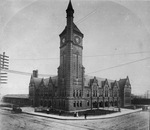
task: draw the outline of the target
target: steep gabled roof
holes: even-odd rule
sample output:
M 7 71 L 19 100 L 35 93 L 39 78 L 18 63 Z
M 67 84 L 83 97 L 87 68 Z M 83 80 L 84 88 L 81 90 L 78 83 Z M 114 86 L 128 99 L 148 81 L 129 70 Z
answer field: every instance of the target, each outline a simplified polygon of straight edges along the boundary
M 83 39 L 83 34 L 82 33 L 74 23 L 73 24 L 73 30 L 81 35 Z
M 120 88 L 124 88 L 126 81 L 126 79 L 120 79 L 119 82 L 119 86 Z
M 61 37 L 63 35 L 67 33 L 67 25 L 64 30 L 61 32 L 59 36 Z
M 129 77 L 127 75 L 126 81 L 126 85 L 131 85 L 130 82 Z
M 24 98 L 22 99 L 28 99 L 29 97 L 29 95 L 27 94 L 8 94 L 6 95 L 2 98 L 7 98 L 5 97 L 10 98 L 22 98 L 20 99 Z
M 36 88 L 40 87 L 42 84 L 46 87 L 48 87 L 49 82 L 52 82 L 52 84 L 55 84 L 53 85 L 58 86 L 58 77 L 56 76 L 48 78 L 43 79 L 45 78 L 40 78 L 32 77 L 31 75 L 30 82 L 30 83 L 34 83 Z
M 45 86 L 48 87 L 49 82 L 49 78 L 45 78 L 43 81 Z
M 106 79 L 98 77 L 95 77 L 98 83 L 99 87 L 103 87 L 104 86 L 106 81 L 107 81 L 107 82 L 111 89 L 112 86 L 111 83 L 113 83 L 115 80 Z M 93 82 L 94 78 L 94 76 L 91 76 L 85 75 L 84 85 L 86 86 L 90 86 L 90 82 Z
M 57 88 L 58 84 L 58 76 L 53 76 L 55 77 L 51 77 L 53 83 Z
M 73 30 L 76 34 L 77 33 L 82 36 L 82 39 L 84 35 L 82 33 L 74 23 L 73 24 Z M 67 25 L 64 30 L 61 32 L 59 36 L 61 37 L 62 36 L 66 34 L 67 32 Z
M 32 75 L 31 74 L 30 80 L 30 84 L 35 82 L 34 81 L 34 80 Z
M 115 80 L 115 81 L 111 83 L 112 88 L 114 88 L 114 86 L 120 87 L 119 86 L 119 82 Z
M 40 84 L 42 80 L 42 78 L 35 78 L 34 76 L 33 81 L 34 83 L 36 88 L 39 87 Z

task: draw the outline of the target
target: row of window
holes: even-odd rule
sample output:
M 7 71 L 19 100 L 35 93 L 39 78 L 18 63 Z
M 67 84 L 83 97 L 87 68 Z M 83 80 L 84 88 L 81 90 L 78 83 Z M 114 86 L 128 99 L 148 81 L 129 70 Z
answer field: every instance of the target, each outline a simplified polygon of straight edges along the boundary
M 112 96 L 117 97 L 118 95 L 118 91 L 113 91 L 113 93 L 108 91 L 109 90 L 105 90 L 104 96 L 106 97 L 110 96 L 111 98 Z M 98 95 L 97 90 L 93 90 L 92 96 L 95 97 L 99 96 Z M 88 89 L 87 93 L 87 97 L 90 97 L 90 91 Z M 99 95 L 100 96 L 98 97 L 103 96 L 103 91 L 100 91 Z
M 56 106 L 58 102 L 58 106 L 61 107 L 59 106 L 64 107 L 65 107 L 65 100 L 53 101 L 53 103 L 52 103 L 51 99 L 50 101 L 46 101 L 45 99 L 45 101 L 41 100 L 40 103 L 41 106 L 47 107 L 51 107 L 52 105 L 53 104 L 53 106 Z
M 74 107 L 82 107 L 82 101 L 74 101 Z
M 74 101 L 73 106 L 76 107 L 82 107 L 82 101 Z M 89 106 L 90 105 L 88 100 L 87 102 L 87 106 Z
M 51 97 L 52 95 L 52 93 L 46 94 L 48 93 L 44 94 L 46 93 L 41 94 L 43 93 L 40 94 L 36 93 L 36 96 L 39 97 L 39 96 L 42 97 Z
M 112 95 L 112 91 L 111 93 L 108 93 L 108 91 L 105 91 L 105 95 L 104 96 L 106 97 L 110 96 L 111 98 L 112 96 L 117 97 L 118 96 L 118 92 L 116 91 L 115 90 Z M 82 97 L 82 91 L 80 90 L 74 90 L 73 93 L 73 97 Z M 42 93 L 40 94 L 36 93 L 36 96 L 47 97 L 51 97 L 52 95 L 52 93 Z M 96 90 L 94 90 L 92 94 L 93 97 L 98 97 L 98 94 Z M 63 92 L 60 92 L 60 96 L 66 96 L 66 95 L 65 91 L 61 91 Z M 87 97 L 90 97 L 90 94 L 88 90 L 87 95 Z M 128 98 L 129 96 L 128 97 L 129 93 L 125 93 L 125 94 Z M 103 95 L 104 94 L 99 94 L 99 97 L 103 96 Z M 30 93 L 30 96 L 33 96 L 33 93 Z M 56 96 L 56 93 L 54 93 L 54 96 Z
M 82 95 L 82 91 L 80 90 L 74 90 L 73 93 L 73 97 L 81 97 Z

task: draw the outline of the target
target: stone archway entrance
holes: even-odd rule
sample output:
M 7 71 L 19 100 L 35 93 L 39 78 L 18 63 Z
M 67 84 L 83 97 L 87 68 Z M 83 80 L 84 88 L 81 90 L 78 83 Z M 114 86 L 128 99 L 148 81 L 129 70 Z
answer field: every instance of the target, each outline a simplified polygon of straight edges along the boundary
M 114 103 L 114 106 L 118 106 L 118 102 L 116 100 Z
M 98 107 L 98 103 L 96 102 L 97 101 L 93 102 L 93 108 L 97 108 Z
M 103 101 L 99 102 L 99 107 L 103 107 L 103 102 L 101 102 Z
M 108 101 L 105 101 L 105 107 L 109 107 L 109 105 Z

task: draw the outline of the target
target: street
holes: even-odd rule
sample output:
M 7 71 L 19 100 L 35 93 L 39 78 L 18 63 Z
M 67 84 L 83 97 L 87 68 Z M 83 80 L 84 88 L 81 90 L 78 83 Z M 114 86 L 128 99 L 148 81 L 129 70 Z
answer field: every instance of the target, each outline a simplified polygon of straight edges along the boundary
M 91 120 L 71 120 L 73 121 L 65 120 L 57 120 L 49 118 L 40 117 L 38 116 L 34 116 L 26 114 L 14 114 L 9 111 L 3 110 L 0 109 L 0 130 L 44 130 L 49 130 L 47 129 L 54 130 L 77 130 L 75 129 L 82 130 L 150 130 L 148 129 L 149 125 L 149 114 L 147 111 L 143 111 L 127 115 L 114 118 L 105 119 Z

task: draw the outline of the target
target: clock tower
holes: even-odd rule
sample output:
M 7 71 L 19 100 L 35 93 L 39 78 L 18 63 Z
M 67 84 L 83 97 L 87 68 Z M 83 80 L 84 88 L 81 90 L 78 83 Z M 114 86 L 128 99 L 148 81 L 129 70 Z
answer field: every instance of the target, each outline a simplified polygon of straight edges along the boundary
M 83 88 L 84 84 L 83 79 L 84 81 L 84 68 L 82 64 L 82 56 L 83 44 L 82 46 L 83 35 L 81 32 L 74 23 L 73 20 L 74 9 L 73 9 L 71 1 L 69 3 L 66 11 L 67 15 L 67 24 L 65 28 L 61 34 L 59 35 L 60 37 L 60 65 L 58 68 L 58 79 L 59 89 L 58 87 L 59 93 L 58 91 L 60 99 L 64 98 L 66 102 L 66 110 L 73 110 L 73 103 L 75 99 L 75 92 L 79 92 L 80 94 L 80 98 L 82 98 Z

